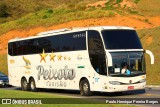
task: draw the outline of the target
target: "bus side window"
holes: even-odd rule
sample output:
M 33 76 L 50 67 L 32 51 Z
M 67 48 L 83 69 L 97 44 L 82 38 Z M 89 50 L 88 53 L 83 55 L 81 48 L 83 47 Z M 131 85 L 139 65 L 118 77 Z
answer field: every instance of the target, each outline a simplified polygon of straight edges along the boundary
M 12 56 L 13 54 L 13 45 L 12 47 L 13 43 L 11 41 L 8 45 L 8 54 Z
M 13 52 L 12 50 L 12 55 L 15 56 L 17 55 L 17 44 L 18 43 L 14 42 L 12 44 L 12 48 Z
M 89 53 L 90 61 L 93 67 L 96 72 L 102 75 L 107 75 L 106 66 L 105 53 L 103 45 L 102 40 L 98 31 L 90 30 L 88 32 L 88 49 Z
M 86 33 L 87 32 L 82 31 L 84 32 L 77 32 L 65 34 L 60 35 L 59 37 L 60 47 L 60 51 L 62 52 L 69 51 L 73 51 L 86 50 L 86 35 L 85 37 Z
M 55 52 L 59 52 L 59 36 L 48 36 L 50 37 L 46 37 L 38 38 L 37 47 L 37 49 L 38 53 L 42 53 L 42 52 L 44 48 L 45 52 L 53 52 L 51 51 Z

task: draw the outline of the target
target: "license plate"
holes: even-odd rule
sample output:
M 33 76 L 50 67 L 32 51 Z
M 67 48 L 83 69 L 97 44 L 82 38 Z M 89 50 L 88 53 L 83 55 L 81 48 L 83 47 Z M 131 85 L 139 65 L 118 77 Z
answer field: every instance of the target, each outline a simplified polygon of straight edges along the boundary
M 134 88 L 134 86 L 128 86 L 128 90 L 133 90 Z

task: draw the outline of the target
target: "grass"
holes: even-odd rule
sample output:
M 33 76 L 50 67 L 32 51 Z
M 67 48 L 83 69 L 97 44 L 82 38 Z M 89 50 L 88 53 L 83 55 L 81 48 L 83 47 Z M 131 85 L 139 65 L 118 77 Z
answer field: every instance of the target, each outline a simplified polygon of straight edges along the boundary
M 1 94 L 0 98 L 67 98 L 66 96 L 62 96 L 58 95 L 60 96 L 56 95 L 47 93 L 33 92 L 26 91 L 16 90 L 0 90 L 0 96 Z
M 153 65 L 150 64 L 150 59 L 148 55 L 146 55 L 147 76 L 147 84 L 153 84 L 157 85 L 158 83 L 160 86 L 160 69 L 159 71 L 160 67 L 160 62 L 159 64 L 160 58 L 160 48 L 159 50 L 160 45 L 159 40 L 160 42 L 160 37 L 159 35 L 160 31 L 160 27 L 156 28 L 150 29 L 140 30 L 139 29 L 138 33 L 140 37 L 144 49 L 147 49 L 152 51 L 155 57 L 155 64 Z M 152 40 L 149 45 L 147 42 L 149 38 L 152 38 Z
M 30 99 L 35 98 L 39 99 L 39 98 L 68 98 L 68 99 L 72 97 L 61 96 L 63 95 L 57 95 L 50 93 L 34 92 L 28 92 L 16 90 L 0 90 L 0 96 L 1 94 L 0 98 L 27 98 L 25 99 L 29 98 Z M 69 100 L 63 100 L 63 103 L 64 103 L 66 102 L 64 101 L 68 101 L 66 103 L 69 101 L 72 103 L 75 103 L 75 101 L 78 103 L 80 104 L 77 104 L 52 104 L 54 105 L 49 104 L 37 105 L 23 105 L 24 106 L 39 107 L 43 106 L 44 107 L 52 106 L 56 107 L 62 107 L 60 106 L 67 107 L 81 107 L 79 106 L 88 107 L 128 107 L 128 105 L 120 104 L 113 105 L 109 104 L 92 104 L 93 103 L 99 102 L 94 100 L 91 100 L 91 99 L 87 101 L 85 98 L 85 100 L 83 99 L 73 99 L 71 100 L 73 101 Z M 21 105 L 9 105 L 10 106 L 16 107 L 19 106 L 23 106 Z M 91 104 L 81 104 L 80 103 L 85 103 L 83 102 L 87 103 L 91 103 Z M 133 105 L 129 105 L 129 107 L 136 107 Z M 4 106 L 2 107 L 9 106 L 7 105 L 2 105 Z M 54 99 L 53 100 L 51 99 L 53 103 L 54 103 Z M 56 102 L 57 100 L 55 99 L 55 100 Z M 43 104 L 43 99 L 42 102 Z
M 140 0 L 134 0 L 134 3 L 138 4 Z
M 137 4 L 139 10 L 142 15 L 152 16 L 156 16 L 160 15 L 160 0 L 140 0 Z
M 45 9 L 61 8 L 65 9 L 68 8 L 73 9 L 79 6 L 80 8 L 82 4 L 83 6 L 89 3 L 91 3 L 96 1 L 98 0 L 80 0 L 82 1 L 76 0 L 68 0 L 70 1 L 62 0 L 46 0 L 40 1 L 36 0 L 32 1 L 34 0 L 13 0 L 15 1 L 11 0 L 1 0 L 0 5 L 0 7 L 4 7 L 2 9 L 4 8 L 9 13 L 13 20 L 16 19 L 17 19 L 28 14 L 29 13 L 35 12 L 38 11 Z
M 129 105 L 110 105 L 106 104 L 108 105 L 104 104 L 78 104 L 80 105 L 76 104 L 60 104 L 56 105 L 58 104 L 54 105 L 56 104 L 52 105 L 50 104 L 48 105 L 24 105 L 22 106 L 25 107 L 29 107 L 27 106 L 34 107 L 51 107 L 49 106 L 58 107 L 83 107 L 81 106 L 86 107 L 137 107 L 133 105 L 131 105 L 127 106 Z M 10 105 L 8 106 L 10 107 L 10 106 L 13 107 L 20 107 L 23 105 Z M 2 107 L 8 107 L 7 105 L 5 106 L 5 105 Z
M 124 0 L 116 0 L 116 2 L 117 4 L 122 2 Z
M 33 27 L 40 26 L 48 26 L 58 24 L 75 20 L 79 20 L 92 18 L 96 18 L 109 17 L 114 16 L 115 13 L 111 11 L 102 9 L 98 9 L 90 10 L 90 9 L 85 11 L 79 10 L 68 10 L 60 9 L 54 10 L 48 9 L 46 10 L 42 10 L 35 13 L 31 13 L 19 19 L 12 21 L 4 23 L 0 25 L 0 35 L 8 31 L 15 29 L 21 29 Z
M 1 67 L 0 65 L 0 71 L 1 71 L 6 74 L 8 74 L 7 60 L 7 55 L 5 54 L 0 54 L 0 63 Z
M 130 0 L 130 2 L 134 2 L 136 3 L 138 7 L 137 6 L 138 9 L 131 8 L 117 7 L 115 6 L 118 5 L 123 1 L 121 0 L 110 0 L 106 3 L 106 7 L 102 7 L 98 8 L 91 6 L 90 8 L 86 8 L 87 4 L 95 2 L 99 0 L 81 0 L 83 1 L 75 0 L 66 1 L 64 0 L 46 0 L 41 2 L 29 0 L 20 0 L 19 2 L 15 1 L 7 2 L 9 1 L 5 0 L 1 3 L 6 4 L 7 4 L 5 8 L 9 9 L 8 11 L 10 15 L 10 17 L 6 18 L 0 18 L 0 35 L 1 35 L 11 30 L 16 29 L 21 29 L 34 27 L 41 26 L 48 26 L 62 23 L 75 20 L 79 20 L 91 18 L 113 17 L 116 15 L 114 14 L 119 14 L 123 15 L 127 13 L 127 14 L 131 14 L 152 15 L 160 15 L 160 1 L 158 0 L 152 0 L 152 3 L 150 3 L 150 0 Z M 28 5 L 31 1 L 32 3 L 33 4 L 29 5 Z

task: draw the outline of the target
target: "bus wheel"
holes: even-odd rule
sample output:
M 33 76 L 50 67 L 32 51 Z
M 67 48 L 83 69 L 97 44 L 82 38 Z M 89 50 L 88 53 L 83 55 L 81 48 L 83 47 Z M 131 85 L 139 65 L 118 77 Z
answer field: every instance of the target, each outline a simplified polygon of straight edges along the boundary
M 36 92 L 37 90 L 35 82 L 33 78 L 31 78 L 30 81 L 29 86 L 30 84 L 30 89 L 32 92 Z
M 21 87 L 23 91 L 28 91 L 29 90 L 28 85 L 26 78 L 22 78 L 21 81 Z
M 92 95 L 91 90 L 90 92 L 90 87 L 89 83 L 87 79 L 83 80 L 82 80 L 80 84 L 80 94 L 85 96 L 89 96 Z

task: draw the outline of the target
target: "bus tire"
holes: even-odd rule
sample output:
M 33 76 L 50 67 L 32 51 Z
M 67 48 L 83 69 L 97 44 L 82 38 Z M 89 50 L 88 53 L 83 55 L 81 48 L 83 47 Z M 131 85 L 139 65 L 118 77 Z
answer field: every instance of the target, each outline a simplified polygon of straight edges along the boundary
M 23 91 L 29 91 L 28 83 L 27 82 L 26 78 L 22 78 L 21 81 L 21 87 Z
M 90 85 L 87 79 L 85 79 L 81 81 L 80 84 L 80 93 L 83 97 L 83 95 L 86 96 L 91 96 L 92 94 L 92 92 L 90 90 Z
M 31 78 L 29 82 L 29 85 L 30 91 L 35 92 L 37 92 L 36 84 L 33 78 Z

